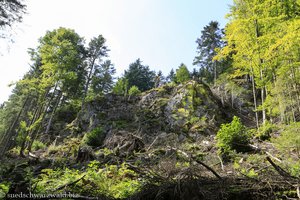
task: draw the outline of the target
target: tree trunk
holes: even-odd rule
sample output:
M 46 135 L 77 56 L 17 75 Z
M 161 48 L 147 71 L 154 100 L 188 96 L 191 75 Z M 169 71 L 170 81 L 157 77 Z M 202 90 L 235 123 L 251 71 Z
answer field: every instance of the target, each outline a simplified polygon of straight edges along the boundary
M 35 129 L 31 131 L 30 136 L 31 140 L 28 142 L 27 147 L 27 148 L 30 153 L 32 146 L 32 145 L 34 141 L 37 137 L 40 129 L 41 129 L 41 125 L 44 124 L 45 119 L 47 110 L 48 110 L 51 104 L 51 103 L 55 96 L 55 92 L 57 88 L 58 83 L 57 85 L 56 83 L 52 96 L 51 94 L 51 97 L 46 106 L 44 105 L 42 105 L 40 115 L 39 113 L 39 118 L 41 118 L 41 121 L 39 125 Z
M 217 74 L 217 63 L 218 62 L 214 61 L 214 86 L 216 86 Z
M 262 86 L 261 91 L 261 96 L 262 112 L 262 116 L 263 124 L 265 124 L 266 118 L 266 112 L 264 107 L 265 95 L 265 86 Z M 262 82 L 263 80 L 263 71 L 264 70 L 260 69 L 260 78 Z M 262 62 L 263 61 L 260 61 L 260 65 Z
M 26 144 L 27 139 L 26 141 L 26 139 L 29 134 L 30 134 L 30 130 L 26 131 L 24 138 L 20 146 L 21 146 L 20 149 L 20 153 L 19 153 L 21 157 L 25 157 L 24 152 Z M 33 125 L 37 118 L 37 116 L 39 113 L 40 107 L 37 107 L 34 112 L 34 114 L 30 123 L 31 124 L 28 124 L 29 129 L 32 125 Z
M 33 143 L 36 139 L 37 138 L 41 125 L 40 127 L 40 124 L 36 130 L 33 130 L 35 131 L 31 133 L 31 140 L 28 142 L 27 149 L 30 153 L 32 148 Z
M 251 67 L 251 72 L 252 84 L 252 88 L 253 98 L 255 111 L 256 125 L 257 129 L 259 127 L 259 123 L 257 109 L 257 104 L 256 93 L 255 82 L 254 78 L 254 74 L 252 66 Z
M 47 89 L 43 96 L 43 98 L 37 106 L 34 113 L 33 117 L 28 127 L 30 127 L 30 129 L 32 129 L 32 126 L 37 122 L 41 115 L 44 107 L 44 102 L 47 97 L 47 96 L 49 93 L 50 89 Z M 22 142 L 20 150 L 20 156 L 25 158 L 24 151 L 28 145 L 32 140 L 32 133 L 34 130 L 30 130 L 26 132 L 26 134 L 25 138 Z M 28 141 L 25 139 L 29 136 L 30 137 L 30 141 Z M 55 91 L 57 87 L 57 85 L 56 83 L 54 90 Z M 50 101 L 52 100 L 53 95 L 54 96 L 53 94 Z
M 19 119 L 29 99 L 29 95 L 28 95 L 25 100 L 20 111 L 19 112 L 16 118 L 13 122 L 12 124 L 4 135 L 1 141 L 0 150 L 0 157 L 2 157 L 7 150 L 11 147 L 11 139 L 16 136 L 17 133 L 15 132 L 14 131 L 19 121 Z
M 233 86 L 231 89 L 231 107 L 234 108 L 234 99 Z
M 32 139 L 32 133 L 34 130 L 28 130 L 26 133 L 26 134 L 23 141 L 22 142 L 20 150 L 20 155 L 21 157 L 25 157 L 24 152 L 24 151 L 28 145 Z M 42 113 L 44 106 L 44 104 L 41 104 L 41 105 L 37 107 L 34 115 L 28 127 L 30 127 L 30 129 L 32 129 L 32 127 L 39 119 Z M 27 141 L 26 139 L 29 135 L 30 141 Z
M 92 75 L 94 70 L 94 66 L 95 64 L 96 58 L 93 58 L 91 62 L 90 70 L 88 76 L 84 90 L 84 93 L 82 101 L 82 107 L 85 101 L 85 97 L 86 98 L 90 83 L 91 79 L 92 79 Z
M 290 121 L 295 122 L 296 122 L 295 112 L 294 107 L 294 102 L 295 104 L 294 99 L 295 98 L 293 98 L 291 93 L 291 89 L 287 89 L 289 98 L 291 103 L 291 105 L 289 105 L 291 109 L 292 115 L 292 120 L 289 119 L 288 123 L 289 122 L 290 124 Z M 287 84 L 286 88 L 289 88 Z M 293 86 L 289 87 L 292 88 L 292 87 Z
M 56 110 L 58 107 L 61 101 L 62 97 L 63 96 L 61 91 L 59 91 L 59 94 L 56 101 L 55 107 L 54 107 L 52 112 L 48 123 L 46 129 L 45 134 L 48 134 L 53 120 L 54 115 L 56 111 Z
M 260 77 L 262 84 L 263 82 L 263 72 L 262 65 L 263 61 L 260 56 L 260 47 L 258 41 L 258 39 L 260 36 L 258 24 L 258 22 L 256 18 L 254 21 L 255 26 L 256 38 L 256 42 L 258 49 L 258 64 L 260 73 Z M 262 115 L 263 125 L 265 122 L 266 118 L 266 114 L 265 109 L 263 103 L 264 105 L 265 95 L 265 85 L 261 86 L 261 99 L 262 103 L 261 101 L 262 107 Z
M 298 81 L 297 83 L 296 74 L 297 73 L 296 70 L 298 69 L 294 69 L 292 66 L 291 69 L 293 81 L 293 88 L 296 94 L 297 109 L 300 114 L 300 87 Z M 291 62 L 290 60 L 289 62 Z

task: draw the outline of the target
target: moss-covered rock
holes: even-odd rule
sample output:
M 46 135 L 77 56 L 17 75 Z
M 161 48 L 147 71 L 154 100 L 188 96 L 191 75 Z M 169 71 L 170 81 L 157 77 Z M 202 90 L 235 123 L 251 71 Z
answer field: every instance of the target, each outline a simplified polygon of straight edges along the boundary
M 216 133 L 220 123 L 223 123 L 223 115 L 218 101 L 211 92 L 209 87 L 204 84 L 194 81 L 189 81 L 180 85 L 172 84 L 167 84 L 157 88 L 147 91 L 136 97 L 128 99 L 121 96 L 110 94 L 89 102 L 84 105 L 82 110 L 77 119 L 80 132 L 89 132 L 96 127 L 101 126 L 108 132 L 112 130 L 122 130 L 130 132 L 140 136 L 144 140 L 145 144 L 152 142 L 155 137 L 163 133 L 175 133 L 181 142 L 190 137 L 197 140 L 199 134 L 211 134 Z
M 190 81 L 183 84 L 177 85 L 166 85 L 159 88 L 155 89 L 144 95 L 139 103 L 139 111 L 138 120 L 144 124 L 152 124 L 151 127 L 156 126 L 158 130 L 169 131 L 180 133 L 204 133 L 208 134 L 215 133 L 218 127 L 218 123 L 222 122 L 222 112 L 220 109 L 219 102 L 214 97 L 208 86 L 194 81 Z M 153 132 L 152 128 L 148 128 L 146 129 Z

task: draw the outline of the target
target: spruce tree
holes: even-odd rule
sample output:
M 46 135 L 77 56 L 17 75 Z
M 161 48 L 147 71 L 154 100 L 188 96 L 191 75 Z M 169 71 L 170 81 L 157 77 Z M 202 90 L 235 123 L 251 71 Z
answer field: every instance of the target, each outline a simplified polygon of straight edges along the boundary
M 217 55 L 217 53 L 216 49 L 221 48 L 223 45 L 222 39 L 223 35 L 222 32 L 219 27 L 219 23 L 215 21 L 211 21 L 201 32 L 201 37 L 196 40 L 197 45 L 197 51 L 198 55 L 194 58 L 194 65 L 198 65 L 200 68 L 199 72 L 200 76 L 206 78 L 206 79 L 209 83 L 213 82 L 215 83 L 218 76 L 221 72 L 222 71 L 220 63 L 212 59 Z

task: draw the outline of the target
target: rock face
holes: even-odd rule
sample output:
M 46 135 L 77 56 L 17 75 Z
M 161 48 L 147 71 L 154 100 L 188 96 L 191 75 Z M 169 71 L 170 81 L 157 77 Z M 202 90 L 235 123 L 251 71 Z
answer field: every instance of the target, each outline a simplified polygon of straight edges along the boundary
M 182 85 L 168 84 L 151 90 L 144 93 L 137 97 L 133 97 L 127 98 L 110 94 L 86 104 L 78 119 L 78 124 L 79 128 L 82 132 L 86 132 L 90 131 L 98 126 L 103 126 L 107 133 L 106 139 L 103 144 L 108 144 L 108 141 L 117 141 L 120 136 L 120 131 L 124 131 L 129 132 L 141 138 L 145 144 L 150 143 L 157 137 L 161 135 L 177 135 L 176 141 L 182 141 L 188 138 L 197 140 L 198 137 L 204 134 L 208 135 L 216 133 L 220 123 L 224 121 L 224 113 L 220 110 L 221 106 L 220 102 L 213 95 L 208 86 L 194 81 L 190 81 Z
M 140 97 L 134 97 L 129 99 L 117 95 L 109 94 L 99 98 L 93 101 L 86 103 L 83 108 L 77 120 L 79 128 L 81 132 L 88 132 L 101 125 L 104 126 L 108 126 L 116 123 L 117 125 L 123 122 L 129 122 L 134 121 L 134 114 L 137 107 L 136 104 Z
M 222 118 L 223 114 L 220 110 L 220 105 L 217 99 L 215 99 L 209 88 L 205 85 L 194 81 L 189 82 L 173 87 L 169 85 L 154 89 L 144 96 L 141 99 L 139 103 L 139 112 L 140 114 L 138 119 L 144 124 L 148 125 L 147 130 L 148 132 L 155 131 L 154 127 L 159 128 L 158 130 L 168 131 L 187 134 L 210 134 L 214 133 L 220 121 L 222 122 Z

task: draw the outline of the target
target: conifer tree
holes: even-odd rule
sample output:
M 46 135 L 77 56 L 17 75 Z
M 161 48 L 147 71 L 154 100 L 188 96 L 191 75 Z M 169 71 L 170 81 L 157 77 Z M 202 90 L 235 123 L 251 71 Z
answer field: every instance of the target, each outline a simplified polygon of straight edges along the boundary
M 217 54 L 216 49 L 220 48 L 223 46 L 222 37 L 223 37 L 222 32 L 219 27 L 219 23 L 215 21 L 211 21 L 201 32 L 201 37 L 196 40 L 197 46 L 197 51 L 198 55 L 195 57 L 194 61 L 194 65 L 198 65 L 200 68 L 199 72 L 200 76 L 206 78 L 208 82 L 213 82 L 215 83 L 218 76 L 218 74 L 220 74 L 222 70 L 221 68 L 221 64 L 217 61 L 213 59 L 216 55 Z
M 129 65 L 129 68 L 130 69 L 126 70 L 125 69 L 124 78 L 128 80 L 128 87 L 137 86 L 140 91 L 142 92 L 150 89 L 154 87 L 155 82 L 155 72 L 150 70 L 149 66 L 142 65 L 142 63 L 140 59 L 137 59 L 135 62 Z
M 167 79 L 167 82 L 174 82 L 175 80 L 175 73 L 173 68 L 172 68 L 168 75 L 166 79 Z
M 86 51 L 86 60 L 87 70 L 88 72 L 86 78 L 86 82 L 84 87 L 84 91 L 83 102 L 87 94 L 92 81 L 92 86 L 94 90 L 94 92 L 99 92 L 101 89 L 103 93 L 103 91 L 109 89 L 103 85 L 103 78 L 110 79 L 108 81 L 112 82 L 110 74 L 116 73 L 112 66 L 110 60 L 105 63 L 101 63 L 103 57 L 107 57 L 107 52 L 109 51 L 107 47 L 105 44 L 106 41 L 102 35 L 100 35 L 97 37 L 92 39 L 89 44 Z M 101 79 L 100 77 L 102 77 L 102 81 Z

